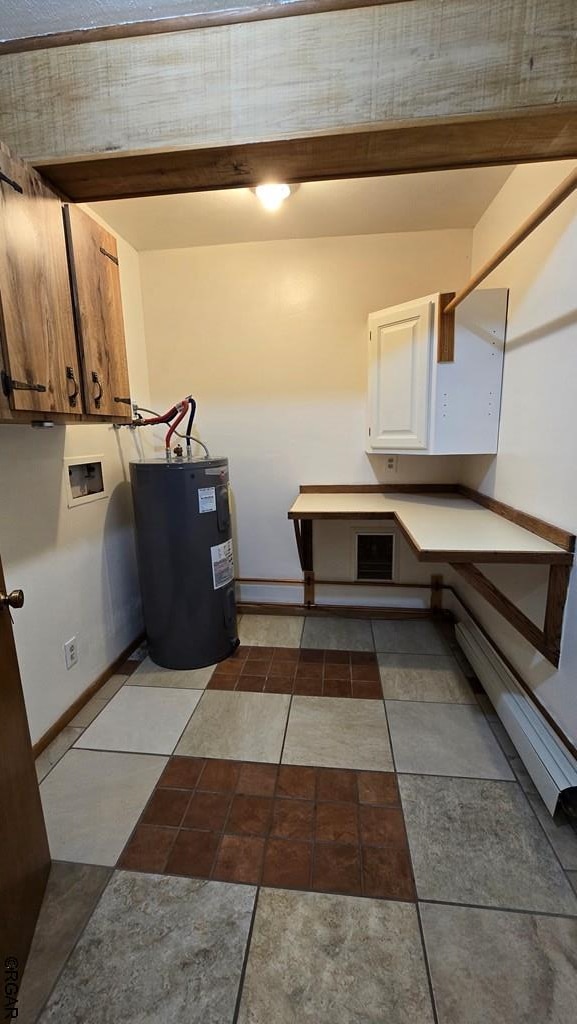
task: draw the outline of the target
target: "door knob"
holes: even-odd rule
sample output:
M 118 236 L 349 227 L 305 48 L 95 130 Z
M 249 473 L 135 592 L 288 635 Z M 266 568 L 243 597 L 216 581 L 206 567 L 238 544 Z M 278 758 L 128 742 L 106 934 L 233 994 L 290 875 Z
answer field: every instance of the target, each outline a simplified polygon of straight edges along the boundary
M 11 591 L 9 594 L 4 594 L 0 592 L 0 607 L 4 607 L 14 609 L 19 609 L 23 607 L 24 601 L 24 592 L 19 589 Z

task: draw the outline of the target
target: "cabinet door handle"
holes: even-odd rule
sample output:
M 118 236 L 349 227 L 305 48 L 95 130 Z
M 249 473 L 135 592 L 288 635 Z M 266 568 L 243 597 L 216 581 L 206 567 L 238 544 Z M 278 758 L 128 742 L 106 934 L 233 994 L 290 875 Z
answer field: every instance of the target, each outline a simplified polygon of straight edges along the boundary
M 130 397 L 123 397 L 115 396 L 114 398 L 114 402 L 117 403 L 125 404 L 130 405 L 132 404 L 131 399 Z
M 0 180 L 6 183 L 16 191 L 21 194 L 23 194 L 23 188 L 14 180 L 9 177 L 0 170 Z
M 68 394 L 69 403 L 71 407 L 75 407 L 77 402 L 77 397 L 79 393 L 79 386 L 74 374 L 73 366 L 66 366 L 66 377 L 67 381 L 72 381 L 74 388 L 73 392 Z
M 97 385 L 98 391 L 93 397 L 94 403 L 97 409 L 99 409 L 101 404 L 101 400 L 103 395 L 103 387 L 98 375 L 97 371 L 92 371 L 91 378 L 93 383 Z
M 117 266 L 119 266 L 119 261 L 117 257 L 102 246 L 100 246 L 100 253 L 107 257 L 109 259 Z

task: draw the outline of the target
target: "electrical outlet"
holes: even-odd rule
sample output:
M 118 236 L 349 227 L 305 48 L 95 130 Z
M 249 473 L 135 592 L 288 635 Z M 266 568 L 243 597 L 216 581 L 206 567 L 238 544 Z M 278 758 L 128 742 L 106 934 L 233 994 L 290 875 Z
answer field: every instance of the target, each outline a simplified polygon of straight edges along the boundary
M 386 462 L 386 467 L 387 471 L 396 473 L 398 469 L 398 458 L 395 454 L 387 457 Z
M 78 646 L 76 637 L 74 636 L 64 644 L 64 649 L 66 668 L 70 669 L 78 663 Z

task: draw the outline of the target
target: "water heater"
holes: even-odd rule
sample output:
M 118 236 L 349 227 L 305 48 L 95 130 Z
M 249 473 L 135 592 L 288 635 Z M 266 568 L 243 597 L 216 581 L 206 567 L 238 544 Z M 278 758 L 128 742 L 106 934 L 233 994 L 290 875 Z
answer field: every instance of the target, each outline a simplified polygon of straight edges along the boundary
M 130 463 L 135 516 L 137 553 L 145 623 L 151 659 L 159 666 L 179 670 L 202 667 L 224 660 L 238 645 L 235 599 L 233 555 L 228 487 L 228 460 L 224 458 L 197 459 L 151 459 Z

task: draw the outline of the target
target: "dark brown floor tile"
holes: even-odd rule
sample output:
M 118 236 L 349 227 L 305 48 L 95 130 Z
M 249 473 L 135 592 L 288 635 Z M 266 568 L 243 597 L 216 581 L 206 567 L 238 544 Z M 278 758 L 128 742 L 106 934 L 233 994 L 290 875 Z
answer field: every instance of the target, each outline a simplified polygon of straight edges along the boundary
M 153 793 L 141 818 L 141 824 L 176 827 L 180 826 L 191 797 L 191 790 L 183 790 L 172 788 L 162 788 L 158 787 Z
M 273 656 L 273 649 L 264 647 L 252 647 L 250 652 L 246 660 L 256 663 L 256 662 L 265 663 L 271 663 Z
M 196 785 L 205 764 L 205 760 L 200 758 L 181 756 L 172 756 L 169 760 L 160 778 L 158 785 L 162 787 L 170 787 L 194 789 Z
M 218 759 L 211 760 L 207 759 L 201 776 L 198 785 L 198 790 L 220 792 L 233 792 L 236 787 L 239 775 L 239 765 L 233 761 Z
M 361 805 L 359 809 L 361 836 L 362 843 L 369 845 L 395 845 L 402 846 L 406 844 L 403 816 L 401 810 L 396 808 L 380 807 Z
M 131 838 L 119 859 L 118 866 L 130 870 L 142 871 L 159 873 L 163 871 L 170 851 L 177 835 L 177 830 L 168 828 L 143 825 L 139 825 L 135 830 Z
M 312 840 L 314 825 L 314 802 L 301 800 L 281 798 L 277 798 L 274 802 L 272 824 L 270 830 L 271 835 L 291 839 Z
M 289 765 L 280 765 L 278 773 L 276 796 L 280 796 L 313 800 L 315 796 L 316 772 L 315 768 Z
M 323 663 L 324 659 L 324 650 L 301 648 L 299 662 L 302 666 L 303 663 Z
M 350 655 L 351 662 L 353 666 L 358 665 L 377 665 L 377 657 L 375 653 L 371 652 L 359 652 L 353 651 Z
M 325 681 L 330 680 L 345 680 L 350 682 L 351 678 L 351 670 L 349 664 L 326 664 L 324 670 L 324 677 Z
M 318 772 L 317 797 L 318 801 L 341 802 L 357 802 L 357 795 L 356 772 L 349 770 L 320 768 Z
M 265 682 L 264 692 L 274 693 L 293 694 L 294 679 L 293 676 L 277 677 L 268 676 Z
M 323 844 L 315 843 L 314 853 L 312 886 L 313 890 L 356 895 L 361 893 L 360 851 L 358 846 L 352 846 L 333 844 Z
M 243 668 L 244 660 L 234 660 L 230 659 L 219 663 L 214 670 L 212 678 L 226 676 L 238 676 Z
M 351 803 L 346 804 L 318 803 L 316 809 L 315 836 L 316 841 L 329 842 L 335 842 L 345 844 L 358 844 L 358 805 Z
M 214 674 L 209 681 L 206 688 L 212 690 L 224 690 L 233 691 L 238 687 L 240 678 L 238 675 L 219 675 Z
M 272 810 L 272 800 L 266 797 L 247 795 L 236 795 L 233 800 L 226 826 L 226 833 L 238 833 L 246 835 L 267 835 L 270 823 Z
M 263 885 L 304 889 L 308 889 L 310 885 L 312 854 L 312 844 L 303 842 L 291 841 L 280 839 L 269 839 L 266 845 L 263 875 L 262 881 Z
M 243 674 L 239 679 L 237 689 L 241 691 L 256 692 L 262 692 L 265 684 L 266 676 L 262 675 L 263 676 L 247 675 Z
M 380 684 L 380 675 L 378 667 L 375 665 L 358 665 L 352 664 L 352 675 L 353 681 L 359 681 L 376 682 Z
M 368 772 L 358 771 L 357 780 L 359 796 L 359 802 L 364 804 L 385 805 L 399 805 L 399 796 L 395 772 Z
M 269 668 L 268 675 L 270 677 L 281 677 L 294 679 L 296 668 L 296 664 L 294 663 L 279 661 L 278 662 L 273 660 Z
M 245 763 L 241 765 L 239 779 L 237 785 L 237 793 L 261 796 L 272 796 L 274 792 L 278 770 L 276 765 L 251 763 Z
M 230 658 L 235 660 L 240 661 L 244 660 L 248 655 L 251 649 L 250 646 L 239 645 L 230 657 Z
M 193 795 L 183 822 L 183 827 L 194 829 L 207 829 L 218 831 L 223 829 L 227 816 L 231 800 L 230 794 L 207 792 L 198 792 Z
M 325 667 L 339 665 L 350 665 L 350 654 L 348 651 L 330 650 L 326 650 L 324 659 L 325 663 Z
M 365 847 L 362 852 L 363 870 L 363 891 L 365 896 L 379 898 L 393 898 L 413 901 L 416 897 L 408 851 L 398 847 Z
M 323 673 L 323 665 L 319 663 L 299 663 L 296 672 L 296 680 L 309 679 L 322 679 Z
M 223 835 L 213 872 L 213 878 L 218 880 L 258 884 L 261 876 L 265 839 L 258 837 Z
M 273 665 L 280 663 L 289 663 L 296 666 L 299 660 L 300 652 L 298 648 L 275 648 L 273 656 Z
M 178 835 L 167 862 L 165 870 L 166 874 L 186 875 L 192 877 L 209 878 L 218 847 L 220 836 L 215 832 L 181 829 Z
M 322 678 L 298 678 L 298 674 L 294 684 L 294 693 L 303 696 L 322 696 L 323 685 Z
M 380 681 L 357 681 L 353 680 L 352 687 L 352 694 L 354 698 L 361 699 L 370 699 L 383 700 L 383 694 Z
M 252 658 L 248 658 L 243 664 L 243 668 L 241 678 L 245 676 L 257 676 L 266 677 L 270 663 L 267 659 L 263 661 L 259 660 L 253 660 Z
M 352 698 L 352 688 L 350 680 L 346 679 L 329 679 L 325 678 L 323 685 L 323 697 L 331 697 Z

